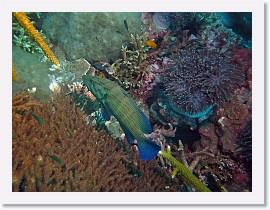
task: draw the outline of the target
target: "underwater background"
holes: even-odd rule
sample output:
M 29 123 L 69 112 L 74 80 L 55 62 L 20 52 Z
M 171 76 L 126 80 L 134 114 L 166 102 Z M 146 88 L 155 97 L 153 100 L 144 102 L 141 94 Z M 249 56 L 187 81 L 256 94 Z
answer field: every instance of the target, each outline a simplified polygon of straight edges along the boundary
M 204 13 L 182 12 L 177 13 L 165 12 L 133 13 L 28 13 L 14 12 L 12 24 L 13 47 L 12 54 L 12 181 L 13 191 L 85 191 L 112 191 L 137 192 L 174 191 L 210 191 L 235 192 L 252 191 L 252 17 L 251 13 Z M 108 103 L 109 97 L 116 87 L 115 99 L 119 94 L 124 96 L 115 103 Z M 148 160 L 143 160 L 142 151 L 155 155 Z M 106 89 L 107 80 L 112 81 L 114 85 Z M 134 137 L 139 131 L 146 136 Z M 149 144 L 158 149 L 154 153 Z M 123 109 L 123 103 L 127 104 L 128 109 Z M 138 122 L 134 119 L 139 115 Z

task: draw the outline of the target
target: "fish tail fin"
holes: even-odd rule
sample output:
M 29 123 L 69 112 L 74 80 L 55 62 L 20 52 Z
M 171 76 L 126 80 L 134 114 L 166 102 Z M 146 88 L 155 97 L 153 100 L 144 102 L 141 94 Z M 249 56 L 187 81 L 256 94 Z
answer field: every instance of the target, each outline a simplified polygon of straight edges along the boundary
M 147 139 L 145 140 L 138 141 L 138 143 L 139 155 L 142 160 L 149 160 L 153 158 L 157 155 L 161 148 L 160 147 L 160 146 L 151 141 Z

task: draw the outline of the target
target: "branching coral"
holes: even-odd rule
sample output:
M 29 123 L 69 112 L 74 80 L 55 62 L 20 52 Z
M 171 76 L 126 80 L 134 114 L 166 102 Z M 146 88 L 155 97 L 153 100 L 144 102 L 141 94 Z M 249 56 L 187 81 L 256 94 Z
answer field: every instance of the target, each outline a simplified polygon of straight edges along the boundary
M 17 74 L 16 71 L 14 64 L 12 64 L 12 81 L 17 81 L 19 79 Z
M 163 151 L 160 151 L 160 154 L 174 166 L 175 168 L 172 174 L 172 178 L 173 177 L 177 174 L 178 174 L 183 178 L 190 184 L 194 186 L 196 189 L 197 190 L 203 192 L 211 192 L 209 188 L 208 188 L 203 184 L 201 183 L 199 179 L 190 172 L 188 168 L 187 168 L 181 163 L 171 155 L 170 148 L 171 147 L 168 147 L 167 152 Z
M 26 30 L 28 34 L 34 38 L 35 40 L 40 46 L 44 52 L 47 56 L 55 65 L 60 66 L 58 59 L 55 57 L 53 53 L 45 42 L 39 33 L 30 21 L 24 12 L 14 12 L 13 14 L 17 19 L 22 27 Z
M 29 112 L 18 112 L 17 106 L 13 106 L 13 125 L 12 130 L 13 134 L 12 151 L 12 181 L 13 191 L 123 191 L 179 191 L 177 182 L 168 177 L 167 173 L 163 172 L 156 159 L 146 162 L 140 160 L 136 152 L 129 151 L 128 153 L 119 147 L 119 143 L 112 139 L 104 132 L 97 132 L 92 126 L 85 123 L 85 116 L 74 104 L 69 98 L 63 94 L 58 94 L 53 97 L 52 103 L 43 103 L 42 106 L 31 106 Z M 18 101 L 15 105 L 19 102 L 27 107 L 28 100 L 18 100 L 26 97 L 18 96 L 14 96 L 14 101 Z
M 206 182 L 213 191 L 237 191 L 235 192 L 244 191 L 251 191 L 251 174 L 244 166 L 244 164 L 231 158 L 232 157 L 224 155 L 218 154 L 214 156 L 205 156 L 201 161 L 199 165 L 199 173 L 201 177 L 204 177 L 204 182 Z
M 85 124 L 83 114 L 77 109 L 71 106 L 69 101 L 62 97 L 54 97 L 53 104 L 44 104 L 42 108 L 37 107 L 31 110 L 45 122 L 41 124 L 33 117 L 22 114 L 20 122 L 17 120 L 13 120 L 13 191 L 122 191 L 127 188 L 121 184 L 126 182 L 131 176 L 127 172 L 124 166 L 120 164 L 120 159 L 124 155 L 122 151 L 116 149 L 116 144 L 104 133 L 98 133 L 92 127 Z
M 12 99 L 12 106 L 13 114 L 19 113 L 23 113 L 29 111 L 30 111 L 35 107 L 41 107 L 43 106 L 42 103 L 41 103 L 37 101 L 32 99 L 32 92 L 35 90 L 28 90 L 30 91 L 19 93 L 21 94 L 15 95 Z
M 148 49 L 146 45 L 146 41 L 148 40 L 147 36 L 144 34 L 133 36 L 135 35 L 131 34 L 130 42 L 131 46 L 130 49 L 126 46 L 122 46 L 121 52 L 122 50 L 123 59 L 119 59 L 114 62 L 111 67 L 113 71 L 112 76 L 119 80 L 121 84 L 127 88 L 132 88 L 140 86 L 141 84 L 142 75 L 146 73 L 147 72 L 146 68 L 147 68 L 148 63 L 146 59 L 147 58 L 147 54 L 146 53 Z

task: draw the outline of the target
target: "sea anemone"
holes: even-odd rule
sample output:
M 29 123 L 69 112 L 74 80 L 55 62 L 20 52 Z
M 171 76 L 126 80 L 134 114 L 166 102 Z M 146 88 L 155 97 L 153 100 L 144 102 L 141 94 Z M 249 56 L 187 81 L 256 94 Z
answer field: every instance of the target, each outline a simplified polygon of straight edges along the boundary
M 172 63 L 167 65 L 164 70 L 164 79 L 163 81 L 170 104 L 173 110 L 192 118 L 200 117 L 210 112 L 212 107 L 217 104 L 219 104 L 224 101 L 229 101 L 235 90 L 244 80 L 244 75 L 238 70 L 236 65 L 230 63 L 229 56 L 219 53 L 217 50 L 195 49 L 189 48 L 191 49 L 181 50 L 171 56 Z

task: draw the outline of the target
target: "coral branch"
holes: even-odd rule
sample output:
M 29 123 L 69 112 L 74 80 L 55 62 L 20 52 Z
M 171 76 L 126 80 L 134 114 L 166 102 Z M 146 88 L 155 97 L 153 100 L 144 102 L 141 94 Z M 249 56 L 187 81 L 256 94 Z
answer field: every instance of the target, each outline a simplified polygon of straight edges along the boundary
M 30 36 L 32 36 L 42 49 L 43 51 L 46 55 L 55 65 L 60 66 L 58 59 L 55 57 L 53 53 L 40 35 L 36 29 L 32 24 L 24 12 L 14 12 L 13 14 L 17 19 L 21 26 L 27 31 Z
M 182 177 L 190 184 L 194 186 L 198 191 L 203 192 L 211 192 L 211 190 L 201 183 L 199 179 L 195 176 L 181 163 L 171 155 L 170 151 L 170 147 L 168 147 L 167 150 L 167 152 L 162 151 L 158 152 L 166 159 L 175 167 L 173 175 L 179 174 Z
M 23 92 L 17 95 L 12 98 L 12 108 L 15 113 L 21 113 L 19 112 L 30 111 L 33 107 L 37 106 L 40 107 L 44 106 L 41 103 L 32 99 L 32 92 L 30 91 L 26 92 Z
M 185 167 L 187 167 L 192 173 L 192 171 L 189 166 L 185 157 L 184 151 L 184 147 L 181 140 L 179 140 L 179 148 L 178 149 L 181 160 Z
M 16 70 L 14 64 L 12 64 L 12 81 L 18 81 L 19 79 L 17 75 Z

